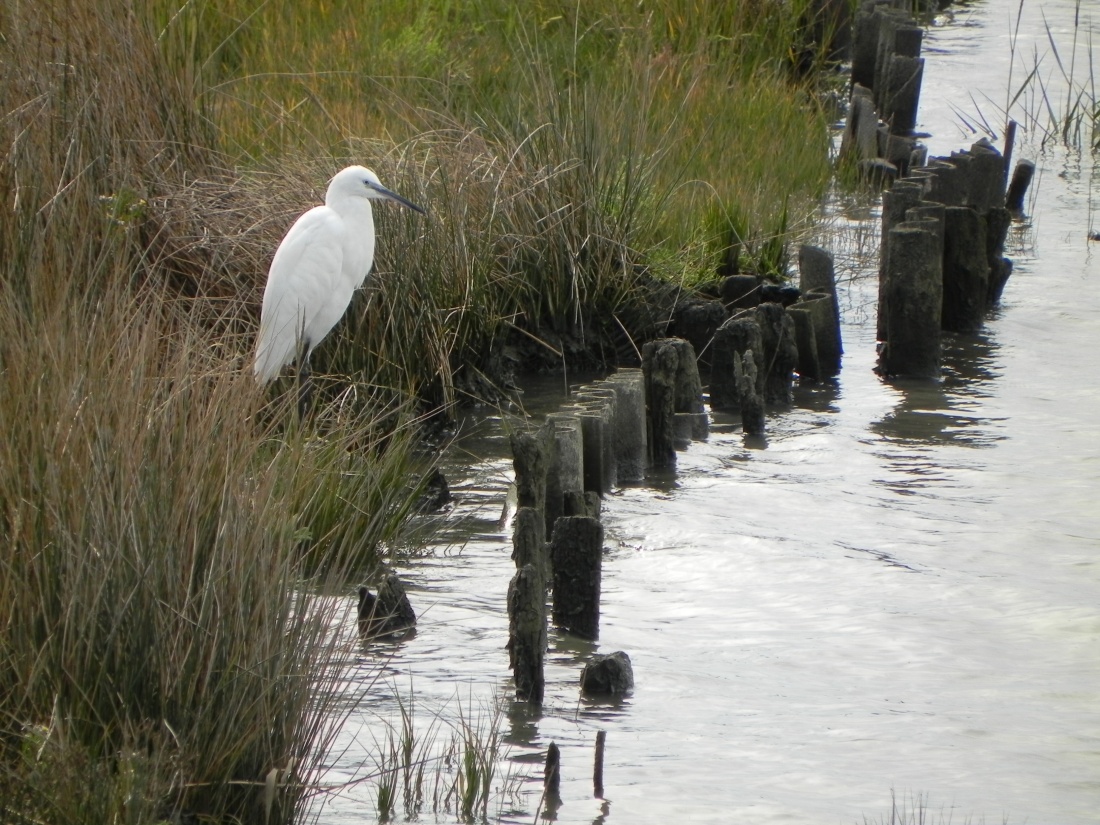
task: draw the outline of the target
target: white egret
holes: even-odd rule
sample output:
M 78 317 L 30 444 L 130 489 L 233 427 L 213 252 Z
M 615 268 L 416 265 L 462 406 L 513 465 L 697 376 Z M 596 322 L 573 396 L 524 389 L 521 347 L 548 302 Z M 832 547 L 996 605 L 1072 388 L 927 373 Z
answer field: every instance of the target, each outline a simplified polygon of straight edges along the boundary
M 254 368 L 256 379 L 265 385 L 275 379 L 286 364 L 297 360 L 299 387 L 299 413 L 304 416 L 309 404 L 309 355 L 343 316 L 355 290 L 365 282 L 374 260 L 375 236 L 371 200 L 392 200 L 423 214 L 423 209 L 381 185 L 375 172 L 358 165 L 345 168 L 333 177 L 326 192 L 325 204 L 308 210 L 297 219 L 281 242 L 272 261 L 264 293 Z

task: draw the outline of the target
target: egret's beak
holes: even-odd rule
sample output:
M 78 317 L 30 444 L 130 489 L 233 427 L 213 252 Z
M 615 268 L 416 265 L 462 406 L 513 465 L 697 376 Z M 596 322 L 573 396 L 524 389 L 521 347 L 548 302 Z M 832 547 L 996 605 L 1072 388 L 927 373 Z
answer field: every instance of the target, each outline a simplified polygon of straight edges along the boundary
M 425 210 L 403 197 L 379 184 L 375 184 L 368 181 L 366 184 L 369 188 L 386 198 L 394 201 L 422 214 L 426 214 Z

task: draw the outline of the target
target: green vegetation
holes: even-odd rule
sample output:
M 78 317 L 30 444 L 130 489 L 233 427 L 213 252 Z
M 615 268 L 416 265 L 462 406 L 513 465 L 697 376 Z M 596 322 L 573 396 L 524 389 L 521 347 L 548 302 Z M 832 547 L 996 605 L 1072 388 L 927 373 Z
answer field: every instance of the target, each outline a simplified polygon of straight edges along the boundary
M 645 277 L 689 284 L 709 277 L 732 243 L 771 270 L 781 266 L 783 242 L 801 231 L 829 173 L 824 118 L 787 66 L 800 38 L 798 2 L 559 4 L 278 1 L 44 2 L 0 5 L 0 428 L 0 819 L 14 823 L 151 822 L 187 814 L 218 822 L 292 822 L 305 814 L 341 706 L 332 687 L 355 642 L 346 635 L 354 583 L 402 543 L 422 466 L 415 453 L 417 401 L 439 408 L 496 380 L 499 343 L 517 335 L 549 352 L 612 325 Z M 375 167 L 388 185 L 431 210 L 429 220 L 381 208 L 377 290 L 361 297 L 313 364 L 318 375 L 332 376 L 313 422 L 293 426 L 292 399 L 273 400 L 252 382 L 248 365 L 267 258 L 294 216 L 318 197 L 333 171 L 353 159 Z M 463 817 L 483 817 L 496 746 L 492 733 L 456 739 L 451 807 Z

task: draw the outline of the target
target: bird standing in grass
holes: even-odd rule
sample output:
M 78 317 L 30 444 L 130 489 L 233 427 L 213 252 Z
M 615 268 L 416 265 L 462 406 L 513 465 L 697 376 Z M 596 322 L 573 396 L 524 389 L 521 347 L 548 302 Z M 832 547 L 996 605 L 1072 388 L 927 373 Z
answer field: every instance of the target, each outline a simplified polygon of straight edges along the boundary
M 265 385 L 275 379 L 287 363 L 297 361 L 300 418 L 306 415 L 310 402 L 310 355 L 345 313 L 355 290 L 364 283 L 372 266 L 376 241 L 371 200 L 391 200 L 423 214 L 423 209 L 381 185 L 375 172 L 358 165 L 342 169 L 330 182 L 323 206 L 314 207 L 300 216 L 287 233 L 275 253 L 264 292 L 254 371 L 257 380 Z

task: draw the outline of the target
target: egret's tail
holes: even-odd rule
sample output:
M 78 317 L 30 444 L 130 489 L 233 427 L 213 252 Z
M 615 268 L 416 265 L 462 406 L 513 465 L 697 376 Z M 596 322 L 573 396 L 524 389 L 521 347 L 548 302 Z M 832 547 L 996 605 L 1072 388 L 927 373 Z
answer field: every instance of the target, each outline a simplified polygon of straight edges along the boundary
M 296 354 L 295 339 L 272 335 L 269 327 L 262 326 L 258 337 L 253 372 L 258 382 L 265 385 L 277 378 L 283 367 L 294 359 Z

